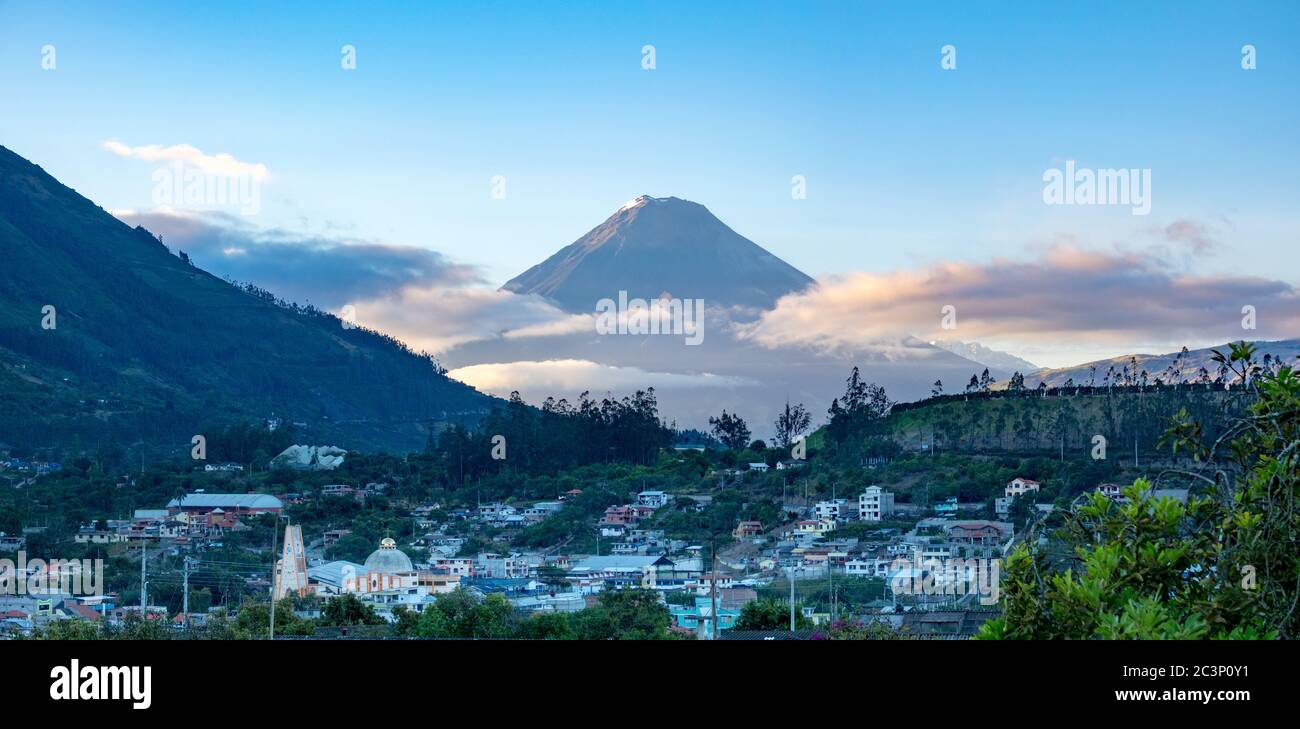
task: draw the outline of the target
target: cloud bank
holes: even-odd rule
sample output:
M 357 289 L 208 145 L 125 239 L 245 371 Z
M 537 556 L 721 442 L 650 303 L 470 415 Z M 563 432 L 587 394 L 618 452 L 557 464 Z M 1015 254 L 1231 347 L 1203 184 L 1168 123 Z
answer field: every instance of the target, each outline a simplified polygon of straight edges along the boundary
M 627 392 L 640 389 L 740 387 L 759 384 L 747 378 L 706 373 L 686 374 L 647 371 L 636 367 L 609 366 L 586 360 L 565 359 L 541 361 L 526 361 L 472 365 L 449 371 L 450 376 L 484 391 L 498 395 L 507 395 L 514 390 L 546 393 L 590 390 L 594 394 L 606 391 Z
M 738 335 L 767 347 L 806 346 L 827 350 L 852 350 L 880 339 L 911 334 L 926 339 L 952 338 L 1044 346 L 1083 340 L 1123 350 L 1138 343 L 1176 345 L 1191 342 L 1300 336 L 1300 294 L 1291 283 L 1252 276 L 1214 275 L 1195 276 L 1172 270 L 1162 259 L 1147 253 L 1091 251 L 1059 243 L 1029 262 L 998 259 L 985 263 L 943 262 L 919 269 L 879 273 L 854 273 L 824 278 L 807 291 L 785 297 L 759 320 L 737 327 Z M 1168 237 L 1203 245 L 1209 240 L 1200 229 L 1177 225 Z M 1252 305 L 1257 313 L 1257 330 L 1242 330 L 1243 310 Z M 952 308 L 954 329 L 944 329 L 947 306 Z

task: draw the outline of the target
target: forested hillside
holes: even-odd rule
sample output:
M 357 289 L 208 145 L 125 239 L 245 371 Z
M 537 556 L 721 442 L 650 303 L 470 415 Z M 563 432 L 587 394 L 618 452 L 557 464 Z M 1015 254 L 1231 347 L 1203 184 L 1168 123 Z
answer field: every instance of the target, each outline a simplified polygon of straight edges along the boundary
M 268 292 L 235 286 L 191 265 L 143 228 L 132 229 L 13 152 L 0 146 L 0 357 L 0 441 L 39 445 L 70 445 L 79 441 L 188 439 L 199 425 L 245 417 L 303 422 L 302 432 L 347 447 L 419 448 L 439 423 L 473 421 L 488 409 L 489 398 L 446 377 L 435 361 L 377 332 L 347 327 L 331 314 L 281 301 Z

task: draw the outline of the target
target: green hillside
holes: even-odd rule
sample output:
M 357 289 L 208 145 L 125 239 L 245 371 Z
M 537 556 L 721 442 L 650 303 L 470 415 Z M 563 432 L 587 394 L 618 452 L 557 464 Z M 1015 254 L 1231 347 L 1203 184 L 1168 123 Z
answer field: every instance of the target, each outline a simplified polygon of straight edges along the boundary
M 1246 404 L 1245 393 L 1210 387 L 1183 385 L 1179 387 L 1115 388 L 1109 391 L 1099 389 L 1087 394 L 1065 394 L 1058 390 L 1046 397 L 1030 392 L 1015 394 L 996 392 L 983 395 L 951 396 L 898 405 L 873 429 L 872 440 L 891 441 L 904 451 L 936 449 L 940 452 L 1046 454 L 1090 452 L 1095 434 L 1106 437 L 1108 451 L 1128 457 L 1136 444 L 1140 454 L 1163 452 L 1157 445 L 1174 415 L 1184 408 L 1206 426 L 1206 440 L 1217 438 L 1223 425 Z M 818 451 L 827 447 L 825 427 L 809 436 L 808 447 Z
M 238 288 L 177 258 L 145 229 L 129 227 L 10 150 L 0 147 L 0 402 L 0 441 L 41 446 L 79 442 L 185 439 L 202 425 L 246 418 L 305 423 L 300 432 L 344 447 L 415 448 L 424 444 L 430 424 L 473 421 L 490 407 L 490 398 L 446 377 L 431 359 L 412 352 L 393 339 L 360 328 L 346 329 L 333 315 L 279 301 L 265 292 Z M 45 306 L 54 306 L 55 328 L 43 327 Z

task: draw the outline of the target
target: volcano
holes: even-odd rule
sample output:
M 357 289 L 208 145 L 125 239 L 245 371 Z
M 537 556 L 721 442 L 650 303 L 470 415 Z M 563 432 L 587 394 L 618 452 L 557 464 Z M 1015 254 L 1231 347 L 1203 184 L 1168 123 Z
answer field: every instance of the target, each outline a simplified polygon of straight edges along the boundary
M 506 283 L 502 289 L 519 294 L 538 294 L 572 313 L 591 312 L 600 298 L 616 298 L 620 290 L 632 297 L 651 299 L 667 294 L 671 298 L 703 299 L 708 306 L 768 309 L 781 297 L 810 285 L 813 279 L 725 225 L 703 205 L 674 197 L 658 198 L 643 195 L 625 204 L 610 217 L 576 241 Z

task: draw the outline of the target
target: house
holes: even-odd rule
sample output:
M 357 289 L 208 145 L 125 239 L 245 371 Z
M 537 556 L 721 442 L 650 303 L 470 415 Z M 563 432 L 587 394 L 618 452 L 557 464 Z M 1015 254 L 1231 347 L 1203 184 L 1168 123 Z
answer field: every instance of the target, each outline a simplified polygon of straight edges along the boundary
M 674 626 L 694 633 L 704 639 L 712 639 L 714 630 L 714 602 L 712 596 L 696 596 L 691 605 L 670 605 L 669 610 Z M 719 599 L 717 606 L 717 632 L 721 632 L 733 628 L 741 613 L 741 608 L 737 606 L 729 606 Z
M 763 531 L 761 522 L 757 521 L 740 521 L 733 532 L 734 539 L 741 540 L 761 536 Z
M 1038 482 L 1028 479 L 1018 477 L 1007 483 L 1005 490 L 1005 496 L 1013 498 L 1022 495 L 1031 491 L 1038 492 L 1042 486 Z
M 1028 493 L 1040 491 L 1040 484 L 1035 481 L 1018 477 L 1007 484 L 1004 490 L 1004 496 L 995 499 L 995 512 L 999 518 L 1007 518 L 1010 513 L 1010 509 L 1015 499 Z
M 845 573 L 850 576 L 869 577 L 883 577 L 889 574 L 894 559 L 879 557 L 860 557 L 849 560 L 845 563 Z
M 716 572 L 702 574 L 696 578 L 693 583 L 688 583 L 687 588 L 693 590 L 700 595 L 707 595 L 711 593 L 715 583 L 718 590 L 729 589 L 735 587 L 735 580 L 734 576 Z
M 845 499 L 836 499 L 834 500 L 827 500 L 818 502 L 814 508 L 815 515 L 817 519 L 821 519 L 835 521 L 839 521 L 842 516 L 844 506 L 847 503 Z
M 879 522 L 891 515 L 894 510 L 894 496 L 892 492 L 885 491 L 878 486 L 873 485 L 868 487 L 859 497 L 859 518 L 863 521 Z
M 797 522 L 794 531 L 794 538 L 814 538 L 819 539 L 827 533 L 835 529 L 835 522 L 823 519 L 821 520 L 805 520 Z
M 749 471 L 765 472 L 769 470 L 769 466 L 764 462 L 758 462 L 754 463 L 747 463 Z
M 1115 499 L 1116 500 L 1122 498 L 1122 487 L 1117 484 L 1111 483 L 1103 483 L 1096 487 L 1097 492 L 1111 499 Z
M 806 465 L 806 461 L 792 459 L 788 459 L 777 462 L 776 470 L 787 470 L 801 468 Z
M 637 497 L 638 504 L 652 508 L 657 509 L 667 504 L 672 498 L 672 496 L 662 491 L 656 490 L 647 490 L 639 493 Z
M 530 571 L 530 565 L 516 554 L 502 555 L 491 553 L 481 553 L 475 560 L 473 568 L 474 577 L 502 579 L 517 579 L 528 578 Z
M 454 575 L 464 578 L 472 577 L 474 561 L 472 559 L 463 557 L 435 557 L 430 564 L 431 569 L 435 572 Z
M 636 514 L 632 508 L 628 506 L 611 506 L 606 509 L 599 523 L 600 526 L 626 526 L 634 522 L 636 518 Z

